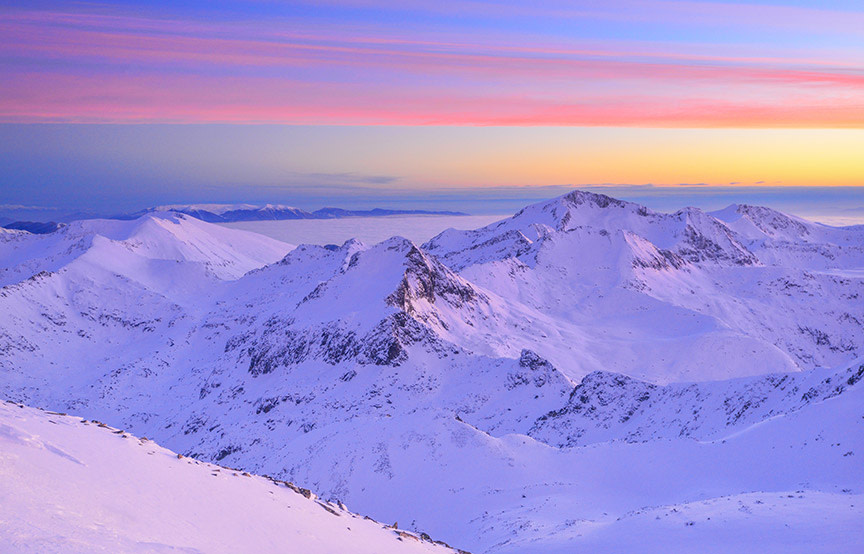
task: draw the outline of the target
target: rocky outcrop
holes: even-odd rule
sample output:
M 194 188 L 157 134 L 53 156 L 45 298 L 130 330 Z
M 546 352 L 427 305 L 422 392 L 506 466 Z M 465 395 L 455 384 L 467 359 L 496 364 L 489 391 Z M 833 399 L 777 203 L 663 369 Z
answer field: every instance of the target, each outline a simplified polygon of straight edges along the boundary
M 733 431 L 778 415 L 790 413 L 841 394 L 864 378 L 864 364 L 858 363 L 840 371 L 814 370 L 797 374 L 780 374 L 712 383 L 677 384 L 658 386 L 621 375 L 604 372 L 591 373 L 574 389 L 565 405 L 538 418 L 528 434 L 537 439 L 559 447 L 570 447 L 612 440 L 635 442 L 684 437 L 700 439 L 718 438 Z

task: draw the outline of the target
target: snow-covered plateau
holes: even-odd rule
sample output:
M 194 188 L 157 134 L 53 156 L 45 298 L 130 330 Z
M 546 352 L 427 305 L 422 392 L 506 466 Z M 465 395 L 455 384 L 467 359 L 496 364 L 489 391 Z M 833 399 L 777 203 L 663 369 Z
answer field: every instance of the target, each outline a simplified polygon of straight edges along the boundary
M 107 550 L 222 552 L 209 537 L 196 537 L 192 530 L 236 541 L 244 518 L 319 541 L 316 551 L 281 543 L 268 530 L 250 531 L 248 552 L 383 552 L 439 548 L 369 521 L 321 509 L 345 504 L 358 513 L 478 553 L 653 552 L 854 552 L 864 540 L 864 227 L 827 227 L 761 207 L 740 205 L 709 213 L 691 207 L 669 215 L 593 193 L 575 191 L 476 230 L 448 230 L 420 245 L 398 236 L 373 245 L 350 240 L 339 246 L 293 245 L 164 210 L 129 221 L 91 220 L 72 223 L 46 235 L 0 229 L 0 396 L 14 402 L 78 416 L 63 417 L 6 403 L 0 412 L 0 538 L 21 551 L 93 551 L 103 540 Z M 229 477 L 212 463 L 309 488 L 327 502 L 320 506 L 266 478 Z M 126 433 L 112 433 L 80 420 L 100 420 Z M 186 458 L 178 457 L 132 435 L 146 436 Z M 219 508 L 240 519 L 227 523 Z

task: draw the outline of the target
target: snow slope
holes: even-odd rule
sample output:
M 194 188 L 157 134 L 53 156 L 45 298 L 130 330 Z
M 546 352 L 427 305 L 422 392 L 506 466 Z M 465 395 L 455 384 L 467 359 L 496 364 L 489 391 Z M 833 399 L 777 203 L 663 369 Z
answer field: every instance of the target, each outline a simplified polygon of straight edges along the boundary
M 184 234 L 148 233 L 145 262 L 180 268 L 176 274 L 143 271 L 119 256 L 101 264 L 85 263 L 90 242 L 14 252 L 3 258 L 10 284 L 0 289 L 0 394 L 17 401 L 95 418 L 152 438 L 185 455 L 299 483 L 383 521 L 392 521 L 478 552 L 569 552 L 581 547 L 663 552 L 678 541 L 702 540 L 707 551 L 762 551 L 757 535 L 768 532 L 765 544 L 775 551 L 842 550 L 859 540 L 864 470 L 855 460 L 864 445 L 861 390 L 864 228 L 831 229 L 748 207 L 711 215 L 692 208 L 668 215 L 599 195 L 577 192 L 527 208 L 513 217 L 474 231 L 447 231 L 421 246 L 396 236 L 374 246 L 351 240 L 340 246 L 284 246 L 269 263 L 235 278 L 246 266 L 217 263 L 224 279 L 211 271 L 208 259 L 230 260 L 249 236 L 231 235 L 232 248 L 203 221 L 195 235 L 202 257 L 182 248 Z M 106 240 L 126 240 L 105 228 Z M 53 273 L 28 276 L 43 267 Z
M 0 284 L 4 285 L 19 282 L 42 271 L 54 272 L 83 257 L 89 262 L 120 274 L 132 277 L 128 260 L 115 257 L 132 255 L 150 261 L 185 262 L 199 264 L 211 274 L 221 279 L 235 279 L 252 269 L 277 261 L 294 247 L 281 242 L 252 233 L 227 229 L 181 214 L 167 212 L 148 215 L 131 221 L 107 220 L 79 220 L 46 235 L 35 235 L 28 233 L 3 233 L 0 245 Z
M 64 375 L 64 369 L 75 377 L 64 381 L 63 389 L 90 388 L 93 381 L 122 368 L 132 359 L 148 359 L 186 330 L 200 310 L 212 310 L 212 298 L 233 279 L 284 256 L 293 246 L 251 233 L 230 230 L 177 213 L 143 217 L 134 221 L 90 220 L 75 222 L 49 235 L 36 235 L 21 232 L 0 234 L 0 287 L 0 311 L 3 321 L 0 331 L 0 370 L 5 371 L 0 390 L 20 389 L 33 391 L 32 400 L 40 406 L 55 392 L 51 383 Z M 24 371 L 8 371 L 18 366 Z
M 145 438 L 138 438 L 99 423 L 57 413 L 40 411 L 7 402 L 0 404 L 0 520 L 0 542 L 4 553 L 153 553 L 158 552 L 207 553 L 268 552 L 323 554 L 346 552 L 377 554 L 390 553 L 446 553 L 454 550 L 352 513 L 344 507 L 319 500 L 311 492 L 286 483 L 178 456 Z

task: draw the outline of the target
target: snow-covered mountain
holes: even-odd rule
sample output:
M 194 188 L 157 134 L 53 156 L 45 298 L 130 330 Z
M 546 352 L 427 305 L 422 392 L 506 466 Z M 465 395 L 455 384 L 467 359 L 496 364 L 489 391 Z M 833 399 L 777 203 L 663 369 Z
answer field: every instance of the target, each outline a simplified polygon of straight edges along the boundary
M 132 221 L 104 220 L 82 220 L 62 227 L 55 232 L 43 236 L 26 233 L 6 233 L 0 246 L 0 267 L 4 273 L 0 283 L 7 284 L 20 282 L 41 271 L 56 271 L 74 262 L 81 263 L 85 261 L 131 278 L 140 275 L 140 263 L 133 263 L 126 258 L 133 256 L 142 260 L 197 264 L 208 276 L 224 279 L 236 278 L 251 270 L 280 259 L 294 247 L 254 233 L 232 230 L 204 223 L 192 217 L 172 212 L 147 215 Z
M 422 246 L 397 237 L 372 246 L 351 240 L 339 247 L 290 246 L 171 213 L 125 222 L 80 223 L 43 237 L 10 231 L 0 237 L 3 287 L 0 291 L 0 393 L 12 400 L 94 418 L 152 438 L 185 455 L 295 482 L 383 521 L 393 521 L 476 552 L 568 552 L 577 547 L 665 552 L 671 544 L 703 544 L 705 551 L 753 550 L 756 533 L 769 550 L 799 551 L 859 544 L 864 467 L 854 462 L 864 446 L 861 376 L 864 372 L 864 227 L 834 228 L 813 224 L 763 208 L 735 206 L 712 215 L 692 208 L 666 215 L 597 194 L 577 192 L 526 208 L 513 217 L 474 231 L 446 231 Z
M 290 220 L 299 219 L 332 219 L 348 217 L 375 217 L 395 215 L 466 215 L 460 212 L 443 211 L 409 210 L 394 210 L 377 208 L 369 210 L 349 210 L 331 207 L 322 208 L 311 212 L 290 206 L 277 204 L 256 205 L 250 204 L 196 204 L 184 205 L 179 204 L 160 206 L 118 217 L 122 219 L 134 219 L 150 213 L 173 212 L 189 215 L 204 221 L 220 223 L 246 221 Z
M 446 231 L 423 246 L 475 285 L 498 294 L 518 311 L 528 311 L 537 340 L 523 339 L 518 347 L 534 348 L 562 368 L 581 369 L 577 377 L 594 370 L 610 370 L 657 382 L 720 379 L 778 371 L 837 366 L 863 354 L 864 321 L 860 307 L 864 292 L 860 269 L 864 264 L 864 227 L 833 228 L 792 218 L 769 209 L 740 206 L 722 212 L 728 222 L 691 207 L 669 215 L 593 193 L 575 192 L 548 202 L 530 206 L 511 218 L 475 231 Z M 504 348 L 497 352 L 514 356 Z
M 33 399 L 46 398 L 34 405 L 45 405 L 58 387 L 53 384 L 67 371 L 68 375 L 60 388 L 72 387 L 78 380 L 84 388 L 135 359 L 147 359 L 173 340 L 204 313 L 212 309 L 213 296 L 248 271 L 280 259 L 294 247 L 257 234 L 222 228 L 184 215 L 170 213 L 143 217 L 135 221 L 89 220 L 75 222 L 49 235 L 35 235 L 13 230 L 0 235 L 0 314 L 0 365 L 4 392 L 20 388 L 33 391 Z
M 196 552 L 219 553 L 256 552 L 325 554 L 347 552 L 375 554 L 394 553 L 456 553 L 444 545 L 349 512 L 344 505 L 322 501 L 309 491 L 290 483 L 254 476 L 248 473 L 179 456 L 144 438 L 139 438 L 101 423 L 52 412 L 45 412 L 6 402 L 0 404 L 0 470 L 5 478 L 0 481 L 0 543 L 5 554 L 57 552 L 91 554 L 97 552 L 151 553 L 156 552 Z

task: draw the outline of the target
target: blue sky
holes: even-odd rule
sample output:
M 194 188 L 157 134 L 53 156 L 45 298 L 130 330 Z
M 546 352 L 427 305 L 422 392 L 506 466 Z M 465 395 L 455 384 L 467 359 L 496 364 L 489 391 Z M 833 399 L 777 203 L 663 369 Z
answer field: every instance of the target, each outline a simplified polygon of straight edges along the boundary
M 779 187 L 766 201 L 781 197 L 798 211 L 840 202 L 836 209 L 858 209 L 864 184 L 864 6 L 860 2 L 629 0 L 524 2 L 383 0 L 124 2 L 11 1 L 0 8 L 0 204 L 88 205 L 101 210 L 133 209 L 157 203 L 242 201 L 290 203 L 313 208 L 323 205 L 433 207 L 486 212 L 573 187 L 613 183 L 620 196 L 631 194 L 631 185 L 655 185 L 646 202 L 658 202 L 658 190 L 673 203 L 715 204 L 710 198 L 751 202 L 757 189 Z M 836 195 L 818 187 L 851 187 Z

